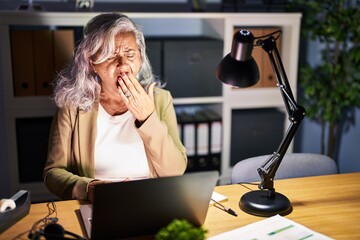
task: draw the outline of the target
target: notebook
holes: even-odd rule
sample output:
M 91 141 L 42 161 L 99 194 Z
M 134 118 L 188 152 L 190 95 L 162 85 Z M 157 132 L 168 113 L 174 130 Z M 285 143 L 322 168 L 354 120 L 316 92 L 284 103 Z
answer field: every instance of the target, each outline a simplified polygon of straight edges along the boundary
M 217 182 L 219 173 L 216 171 L 208 171 L 204 172 L 187 173 L 181 176 L 166 177 L 125 182 L 119 182 L 100 185 L 95 186 L 94 193 L 94 205 L 80 205 L 80 211 L 82 218 L 88 237 L 94 240 L 99 239 L 124 239 L 146 236 L 151 236 L 157 233 L 161 228 L 166 226 L 174 219 L 186 219 L 196 226 L 200 226 L 204 223 L 212 193 Z

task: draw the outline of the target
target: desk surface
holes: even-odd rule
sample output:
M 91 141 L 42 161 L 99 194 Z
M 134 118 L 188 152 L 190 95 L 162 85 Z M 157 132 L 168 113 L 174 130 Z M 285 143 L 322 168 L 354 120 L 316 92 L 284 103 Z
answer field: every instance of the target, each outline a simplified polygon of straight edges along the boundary
M 360 188 L 360 173 L 353 173 L 349 174 L 341 174 L 325 176 L 280 180 L 275 180 L 275 187 L 277 191 L 287 196 L 290 200 L 293 206 L 293 211 L 286 218 L 293 220 L 315 231 L 336 239 L 360 239 L 360 198 L 359 194 Z M 208 232 L 208 237 L 241 227 L 246 225 L 263 219 L 263 218 L 250 215 L 241 211 L 238 206 L 238 202 L 241 196 L 249 190 L 241 185 L 225 185 L 216 187 L 215 191 L 229 197 L 228 201 L 223 204 L 237 211 L 239 217 L 235 217 L 213 206 L 210 206 L 204 225 Z M 0 235 L 0 239 L 27 239 L 28 232 L 31 228 L 34 222 L 44 217 L 48 211 L 45 203 L 32 204 L 29 214 L 2 234 Z M 58 214 L 59 222 L 66 230 L 82 235 L 84 235 L 75 210 L 79 209 L 80 203 L 76 200 L 56 202 Z M 246 185 L 252 189 L 257 189 L 257 186 Z

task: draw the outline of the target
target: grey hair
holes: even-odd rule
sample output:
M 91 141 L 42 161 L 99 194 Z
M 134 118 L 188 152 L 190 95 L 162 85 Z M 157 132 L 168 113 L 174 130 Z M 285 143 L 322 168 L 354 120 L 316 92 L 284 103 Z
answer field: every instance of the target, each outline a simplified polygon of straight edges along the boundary
M 84 111 L 90 110 L 94 102 L 99 99 L 100 87 L 97 77 L 90 62 L 91 59 L 96 64 L 103 62 L 113 54 L 115 45 L 115 38 L 117 34 L 125 32 L 131 32 L 135 34 L 136 42 L 140 51 L 142 62 L 138 75 L 139 83 L 146 89 L 155 80 L 149 60 L 146 54 L 146 48 L 144 36 L 140 27 L 124 14 L 116 13 L 103 13 L 92 18 L 87 24 L 84 29 L 84 35 L 82 40 L 76 48 L 72 61 L 73 62 L 60 72 L 55 80 L 54 97 L 56 105 L 60 108 L 64 106 L 78 108 Z

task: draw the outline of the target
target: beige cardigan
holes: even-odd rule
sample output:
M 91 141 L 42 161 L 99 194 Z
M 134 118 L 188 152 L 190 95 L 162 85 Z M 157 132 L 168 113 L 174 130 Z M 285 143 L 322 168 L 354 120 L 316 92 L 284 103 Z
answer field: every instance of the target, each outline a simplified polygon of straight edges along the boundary
M 48 155 L 44 170 L 44 180 L 46 185 L 50 191 L 62 199 L 77 199 L 82 200 L 87 199 L 87 187 L 89 183 L 94 177 L 94 149 L 97 127 L 98 103 L 95 103 L 90 111 L 86 112 L 75 109 L 66 108 L 58 109 L 54 117 L 50 133 Z M 177 125 L 176 115 L 173 107 L 171 94 L 166 90 L 155 88 L 154 95 L 156 109 L 138 130 L 140 136 L 143 140 L 151 175 L 151 177 L 171 176 L 184 174 L 187 164 L 186 150 L 180 140 Z

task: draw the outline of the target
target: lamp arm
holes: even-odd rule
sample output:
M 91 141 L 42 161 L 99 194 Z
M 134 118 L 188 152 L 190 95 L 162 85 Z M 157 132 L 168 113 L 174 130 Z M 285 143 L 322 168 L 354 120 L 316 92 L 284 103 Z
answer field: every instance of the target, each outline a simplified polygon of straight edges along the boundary
M 257 41 L 257 45 L 259 45 L 267 52 L 274 71 L 276 76 L 277 82 L 288 114 L 288 118 L 291 123 L 286 133 L 284 138 L 278 148 L 257 170 L 261 178 L 261 182 L 259 185 L 260 189 L 269 189 L 269 197 L 273 196 L 275 192 L 273 183 L 276 172 L 301 122 L 305 116 L 306 112 L 303 106 L 298 105 L 294 97 L 288 80 L 286 74 L 281 58 L 276 45 L 276 40 L 272 35 L 266 39 Z

